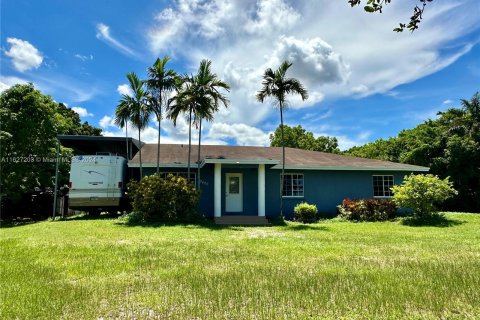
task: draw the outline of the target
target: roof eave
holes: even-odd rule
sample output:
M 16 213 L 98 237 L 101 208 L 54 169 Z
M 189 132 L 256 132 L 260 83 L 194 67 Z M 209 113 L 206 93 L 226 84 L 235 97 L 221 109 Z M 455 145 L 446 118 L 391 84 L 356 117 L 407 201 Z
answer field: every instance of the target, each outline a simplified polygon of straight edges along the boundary
M 202 162 L 202 166 L 205 164 L 218 164 L 216 163 L 223 164 L 271 164 L 276 165 L 280 163 L 280 161 L 278 160 L 266 159 L 204 159 Z
M 395 168 L 389 167 L 377 167 L 355 166 L 297 166 L 287 165 L 284 169 L 293 170 L 310 170 L 333 171 L 395 171 L 402 172 L 406 171 L 417 172 L 429 172 L 430 168 L 426 167 L 399 167 Z M 279 164 L 272 167 L 271 169 L 282 169 L 282 166 Z

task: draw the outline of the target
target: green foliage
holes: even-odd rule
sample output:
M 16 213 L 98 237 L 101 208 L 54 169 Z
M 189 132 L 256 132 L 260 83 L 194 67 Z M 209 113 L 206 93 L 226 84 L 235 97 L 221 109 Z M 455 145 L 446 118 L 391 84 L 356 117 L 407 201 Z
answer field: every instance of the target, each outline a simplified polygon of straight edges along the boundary
M 340 153 L 338 146 L 338 142 L 335 137 L 321 136 L 317 138 L 314 137 L 312 132 L 308 132 L 300 125 L 293 127 L 287 125 L 283 125 L 284 143 L 285 147 L 295 148 L 307 150 L 335 153 Z M 270 136 L 271 147 L 282 147 L 281 130 L 281 124 Z
M 1 126 L 0 130 L 1 145 L 0 152 L 2 187 L 1 193 L 5 194 L 4 199 L 4 204 L 9 204 L 4 209 L 19 216 L 35 214 L 21 210 L 30 200 L 26 195 L 36 191 L 48 189 L 54 186 L 56 152 L 57 141 L 55 137 L 59 134 L 82 134 L 87 133 L 101 134 L 101 129 L 93 128 L 86 123 L 81 124 L 78 114 L 64 105 L 56 102 L 49 96 L 44 95 L 31 84 L 15 85 L 0 94 L 0 108 Z M 60 187 L 68 182 L 69 161 L 61 161 L 59 167 L 59 183 Z M 60 153 L 61 159 L 68 159 L 71 155 L 71 149 L 60 147 Z M 47 209 L 37 208 L 42 212 Z M 2 211 L 4 218 L 6 212 Z
M 415 217 L 420 218 L 426 218 L 430 217 L 437 212 L 438 206 L 440 204 L 449 198 L 457 194 L 457 192 L 452 186 L 452 182 L 450 182 L 448 177 L 443 180 L 431 174 L 423 175 L 412 175 L 406 176 L 402 185 L 393 187 L 392 189 L 394 193 L 394 201 L 398 206 L 412 209 Z
M 420 3 L 420 5 L 415 5 L 412 15 L 408 23 L 399 23 L 398 27 L 394 28 L 393 31 L 398 32 L 403 32 L 406 28 L 412 32 L 419 28 L 419 25 L 423 17 L 423 13 L 427 4 L 428 3 L 434 0 L 418 0 Z M 363 8 L 365 12 L 370 13 L 382 13 L 384 6 L 390 4 L 392 0 L 366 0 L 366 4 Z M 361 0 L 348 0 L 348 3 L 353 7 L 361 4 Z
M 135 181 L 131 181 L 128 185 L 128 194 L 132 204 L 133 211 L 135 215 L 134 219 L 137 219 L 137 215 L 141 215 L 141 220 L 145 222 L 195 222 L 199 219 L 200 215 L 197 210 L 200 196 L 199 192 L 195 190 L 193 185 L 188 183 L 185 178 L 172 175 L 168 175 L 165 180 L 156 175 L 143 177 L 139 182 Z
M 294 214 L 295 220 L 305 223 L 312 223 L 318 220 L 318 211 L 316 205 L 312 204 L 309 204 L 305 202 L 304 202 L 297 204 L 294 208 Z
M 356 156 L 384 160 L 399 162 L 430 167 L 430 172 L 442 178 L 450 177 L 454 187 L 458 191 L 458 195 L 451 198 L 445 203 L 443 208 L 476 212 L 480 212 L 480 166 L 477 165 L 480 161 L 480 93 L 476 93 L 469 101 L 461 100 L 462 108 L 452 108 L 444 112 L 440 112 L 438 120 L 429 120 L 419 125 L 413 129 L 401 131 L 397 137 L 386 140 L 381 139 L 362 146 L 352 148 L 345 153 Z
M 342 217 L 348 220 L 359 221 L 384 221 L 389 220 L 395 218 L 396 214 L 397 208 L 394 202 L 388 199 L 362 199 L 358 200 L 346 199 L 337 207 L 341 217 Z

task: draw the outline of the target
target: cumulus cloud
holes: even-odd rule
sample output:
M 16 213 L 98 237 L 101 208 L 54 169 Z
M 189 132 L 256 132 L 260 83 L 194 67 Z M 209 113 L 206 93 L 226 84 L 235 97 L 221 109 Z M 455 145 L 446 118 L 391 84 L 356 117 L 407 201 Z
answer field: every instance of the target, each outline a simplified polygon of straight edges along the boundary
M 71 109 L 81 116 L 82 117 L 90 117 L 95 115 L 93 114 L 88 112 L 86 108 L 80 107 L 72 107 Z
M 237 145 L 258 146 L 265 146 L 269 145 L 269 135 L 258 128 L 250 126 L 240 123 L 235 124 L 219 123 L 214 123 L 211 127 L 208 133 L 208 137 L 215 139 L 224 140 L 229 140 L 234 139 Z
M 282 0 L 271 0 L 267 1 L 261 1 L 257 2 L 257 10 L 252 19 L 248 19 L 244 27 L 247 32 L 250 33 L 267 35 L 273 32 L 288 30 L 294 26 L 301 18 L 301 15 L 292 7 L 287 4 Z
M 100 127 L 105 129 L 112 126 L 115 126 L 113 117 L 106 115 L 100 119 L 99 123 Z
M 215 123 L 206 136 L 240 143 L 235 137 L 240 125 L 258 129 L 266 137 L 265 128 L 271 129 L 272 124 L 267 120 L 279 111 L 273 109 L 271 101 L 261 104 L 256 101 L 255 93 L 260 89 L 263 71 L 267 68 L 277 68 L 284 59 L 290 60 L 293 64 L 287 75 L 298 78 L 309 91 L 309 99 L 304 102 L 297 96 L 288 96 L 291 109 L 308 108 L 307 113 L 316 114 L 325 102 L 344 97 L 362 97 L 374 94 L 391 92 L 398 85 L 414 81 L 448 66 L 471 49 L 474 42 L 468 38 L 460 45 L 452 46 L 453 41 L 472 32 L 480 22 L 476 0 L 467 0 L 460 2 L 439 1 L 428 9 L 420 30 L 412 35 L 408 33 L 397 34 L 391 31 L 396 23 L 409 17 L 411 8 L 398 1 L 389 5 L 389 10 L 381 14 L 371 15 L 328 0 L 316 1 L 259 0 L 255 1 L 232 0 L 227 2 L 219 0 L 176 0 L 168 7 L 156 13 L 146 37 L 153 55 L 173 54 L 182 59 L 193 69 L 202 58 L 212 59 L 214 71 L 233 88 L 228 96 L 231 102 L 228 109 L 222 109 L 215 115 Z M 364 139 L 351 133 L 347 136 L 344 131 L 335 131 L 344 149 Z M 250 143 L 259 144 L 263 143 L 245 138 Z M 319 116 L 317 120 L 333 121 Z
M 128 84 L 122 84 L 117 86 L 117 92 L 121 95 L 125 95 L 132 96 L 133 94 L 132 90 L 131 89 Z
M 0 75 L 0 92 L 2 92 L 7 89 L 16 84 L 25 84 L 28 82 L 27 80 L 16 77 L 10 76 L 4 76 Z
M 110 27 L 103 23 L 98 23 L 96 27 L 97 32 L 96 35 L 97 39 L 99 39 L 105 42 L 111 46 L 115 49 L 124 54 L 130 56 L 136 56 L 136 53 L 130 48 L 124 44 L 119 41 L 110 34 Z
M 21 72 L 39 68 L 43 61 L 43 56 L 40 51 L 27 41 L 15 38 L 7 38 L 7 42 L 11 45 L 9 51 L 5 51 L 6 56 L 11 57 L 14 68 L 18 71 Z

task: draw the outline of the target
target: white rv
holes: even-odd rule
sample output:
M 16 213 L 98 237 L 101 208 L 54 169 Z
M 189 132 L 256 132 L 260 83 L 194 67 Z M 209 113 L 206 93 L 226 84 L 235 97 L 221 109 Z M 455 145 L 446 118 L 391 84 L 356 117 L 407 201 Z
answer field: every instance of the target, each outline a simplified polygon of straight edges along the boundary
M 106 153 L 97 155 L 77 156 L 72 157 L 70 173 L 69 194 L 69 208 L 76 210 L 84 210 L 93 213 L 103 210 L 110 211 L 119 210 L 124 203 L 127 160 L 123 157 Z

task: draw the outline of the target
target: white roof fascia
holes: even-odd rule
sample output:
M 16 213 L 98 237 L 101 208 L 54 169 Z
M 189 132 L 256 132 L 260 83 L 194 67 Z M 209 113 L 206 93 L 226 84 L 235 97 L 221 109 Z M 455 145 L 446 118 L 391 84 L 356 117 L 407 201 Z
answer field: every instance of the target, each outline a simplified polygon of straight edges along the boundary
M 160 163 L 159 166 L 161 168 L 186 168 L 188 167 L 187 164 L 181 163 Z M 148 163 L 146 164 L 142 164 L 142 167 L 145 168 L 155 168 L 157 167 L 156 163 Z M 140 167 L 139 163 L 130 163 L 129 162 L 128 167 L 135 168 Z M 198 168 L 198 167 L 196 163 L 191 163 L 190 166 L 192 168 Z
M 275 165 L 280 163 L 280 161 L 278 160 L 266 159 L 204 159 L 201 164 L 202 166 L 205 164 L 211 163 L 216 164 L 214 163 L 227 164 L 273 164 Z
M 391 168 L 393 167 L 361 167 L 355 166 L 357 167 L 349 166 L 285 166 L 285 169 L 292 170 L 319 170 L 330 171 L 328 170 L 335 171 L 404 171 L 425 172 L 429 172 L 430 168 L 426 167 L 416 166 L 418 167 Z M 282 169 L 282 166 L 279 164 L 272 167 L 271 169 Z

